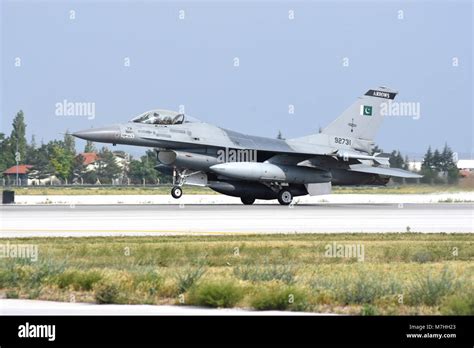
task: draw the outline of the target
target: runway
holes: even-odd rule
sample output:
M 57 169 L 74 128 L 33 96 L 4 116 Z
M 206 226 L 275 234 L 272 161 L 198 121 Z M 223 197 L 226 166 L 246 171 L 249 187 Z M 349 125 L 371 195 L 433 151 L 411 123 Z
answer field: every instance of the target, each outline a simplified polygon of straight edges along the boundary
M 0 206 L 0 238 L 25 237 L 79 237 L 102 236 L 155 236 L 188 234 L 205 235 L 241 233 L 323 233 L 360 232 L 374 233 L 381 232 L 451 232 L 473 233 L 474 216 L 473 203 L 423 204 L 322 204 L 296 205 L 292 207 L 273 205 L 256 205 L 252 206 L 234 205 L 69 205 L 62 205 Z

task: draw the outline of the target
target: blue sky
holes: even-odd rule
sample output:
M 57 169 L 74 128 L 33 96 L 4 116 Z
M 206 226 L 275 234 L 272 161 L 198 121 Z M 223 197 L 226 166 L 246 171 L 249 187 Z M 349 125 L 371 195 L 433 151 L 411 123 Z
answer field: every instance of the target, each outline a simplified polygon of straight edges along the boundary
M 60 133 L 126 121 L 144 111 L 155 108 L 177 109 L 182 104 L 188 114 L 223 127 L 250 134 L 275 137 L 279 130 L 288 138 L 314 133 L 334 119 L 368 89 L 382 84 L 400 91 L 398 101 L 420 102 L 421 116 L 417 121 L 410 117 L 388 117 L 375 140 L 385 150 L 399 149 L 410 156 L 424 153 L 428 145 L 441 148 L 446 141 L 464 158 L 473 154 L 473 6 L 471 1 L 252 1 L 67 1 L 1 1 L 1 131 L 10 133 L 12 116 L 21 108 L 25 113 L 28 137 L 34 134 L 39 142 L 61 137 Z M 55 104 L 64 100 L 95 103 L 96 118 L 55 115 Z M 294 20 L 289 19 L 289 10 L 294 10 Z M 141 149 L 127 147 L 137 155 Z M 294 106 L 294 115 L 288 112 L 290 104 Z M 127 56 L 131 66 L 123 66 Z M 233 66 L 236 56 L 240 66 Z M 342 66 L 346 57 L 350 65 Z M 453 67 L 453 59 L 457 59 L 458 65 Z M 22 66 L 15 66 L 19 57 Z

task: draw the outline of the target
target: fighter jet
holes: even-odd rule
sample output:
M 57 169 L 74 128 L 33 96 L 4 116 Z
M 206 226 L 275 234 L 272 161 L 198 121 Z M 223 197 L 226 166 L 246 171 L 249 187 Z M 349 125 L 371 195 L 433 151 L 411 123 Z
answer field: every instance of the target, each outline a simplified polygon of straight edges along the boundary
M 383 86 L 369 90 L 324 129 L 318 133 L 287 140 L 275 139 L 239 133 L 200 121 L 183 113 L 160 109 L 148 111 L 132 119 L 127 123 L 100 128 L 93 128 L 72 133 L 75 137 L 96 142 L 151 147 L 156 151 L 159 164 L 155 169 L 173 177 L 172 196 L 177 199 L 182 197 L 182 185 L 206 186 L 220 193 L 241 198 L 242 204 L 251 205 L 256 199 L 269 200 L 277 199 L 281 205 L 290 205 L 295 196 L 329 194 L 333 185 L 386 185 L 391 177 L 420 178 L 420 175 L 400 169 L 390 168 L 388 154 L 373 153 L 374 138 L 383 120 L 381 109 L 382 105 L 394 99 L 398 92 Z

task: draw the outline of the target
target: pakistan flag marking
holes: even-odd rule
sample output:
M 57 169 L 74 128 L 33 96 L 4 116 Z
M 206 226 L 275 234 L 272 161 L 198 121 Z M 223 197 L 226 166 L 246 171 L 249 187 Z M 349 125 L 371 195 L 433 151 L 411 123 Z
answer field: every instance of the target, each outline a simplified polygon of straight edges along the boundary
M 360 115 L 367 116 L 372 116 L 372 106 L 368 106 L 362 105 L 360 107 Z

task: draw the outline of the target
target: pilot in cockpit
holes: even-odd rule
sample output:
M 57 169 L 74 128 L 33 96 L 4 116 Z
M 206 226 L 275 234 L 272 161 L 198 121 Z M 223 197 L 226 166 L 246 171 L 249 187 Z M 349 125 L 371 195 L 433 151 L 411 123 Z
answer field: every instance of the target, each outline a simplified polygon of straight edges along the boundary
M 186 120 L 184 114 L 176 112 L 164 110 L 156 110 L 152 111 L 146 112 L 138 116 L 131 120 L 131 122 L 138 123 L 146 124 L 163 125 L 177 125 L 182 124 L 186 122 L 196 122 L 197 120 L 191 117 L 186 116 Z

